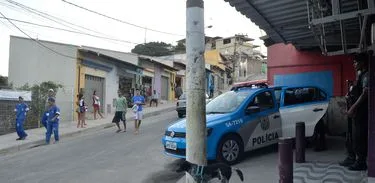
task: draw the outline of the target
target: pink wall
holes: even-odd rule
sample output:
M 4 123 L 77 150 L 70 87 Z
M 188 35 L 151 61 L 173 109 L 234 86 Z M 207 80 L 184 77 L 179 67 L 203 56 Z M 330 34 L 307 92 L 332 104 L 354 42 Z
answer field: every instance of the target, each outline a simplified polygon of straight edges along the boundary
M 342 96 L 346 94 L 346 80 L 355 80 L 355 73 L 352 64 L 352 60 L 350 56 L 323 56 L 320 52 L 304 51 L 298 51 L 294 46 L 290 44 L 286 45 L 281 43 L 282 44 L 276 44 L 268 47 L 268 79 L 270 84 L 274 84 L 274 75 L 281 75 L 296 74 L 310 72 L 317 72 L 328 71 L 332 72 L 333 80 L 333 96 Z

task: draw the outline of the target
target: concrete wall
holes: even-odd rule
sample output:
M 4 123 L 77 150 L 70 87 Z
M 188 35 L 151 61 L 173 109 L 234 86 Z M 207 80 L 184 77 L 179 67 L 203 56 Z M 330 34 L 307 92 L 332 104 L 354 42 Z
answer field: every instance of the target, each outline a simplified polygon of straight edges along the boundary
M 297 51 L 293 45 L 276 44 L 268 47 L 268 79 L 271 84 L 273 84 L 276 76 L 295 75 L 294 80 L 304 82 L 304 78 L 309 78 L 310 83 L 304 83 L 307 84 L 315 84 L 319 85 L 326 80 L 324 80 L 315 78 L 320 77 L 333 81 L 332 87 L 332 91 L 327 91 L 332 93 L 333 96 L 344 96 L 346 93 L 346 80 L 355 80 L 355 72 L 352 63 L 352 59 L 348 56 L 324 56 L 319 52 Z M 314 74 L 310 77 L 305 77 L 306 73 Z M 327 72 L 331 75 L 327 79 Z
M 32 40 L 24 38 L 11 36 L 10 41 L 9 66 L 9 82 L 13 83 L 14 87 L 20 87 L 27 83 L 31 86 L 46 81 L 51 81 L 63 85 L 63 89 L 60 89 L 57 95 L 57 104 L 60 108 L 61 112 L 61 121 L 72 121 L 74 108 L 73 103 L 74 91 L 76 72 L 76 62 L 77 46 L 64 44 L 54 43 L 45 41 L 41 41 L 43 44 L 59 53 L 66 55 L 62 56 L 43 47 L 36 42 Z M 73 58 L 65 57 L 68 56 Z

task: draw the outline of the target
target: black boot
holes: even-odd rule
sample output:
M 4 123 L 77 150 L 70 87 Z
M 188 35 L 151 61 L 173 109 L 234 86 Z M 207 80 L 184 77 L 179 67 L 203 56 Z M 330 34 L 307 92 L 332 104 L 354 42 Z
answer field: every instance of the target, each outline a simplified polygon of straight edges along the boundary
M 350 166 L 349 167 L 348 169 L 352 171 L 363 171 L 367 170 L 367 165 L 365 161 L 361 161 L 357 160 L 355 163 Z
M 354 164 L 355 162 L 355 158 L 348 156 L 344 161 L 340 162 L 339 163 L 340 166 L 348 167 Z

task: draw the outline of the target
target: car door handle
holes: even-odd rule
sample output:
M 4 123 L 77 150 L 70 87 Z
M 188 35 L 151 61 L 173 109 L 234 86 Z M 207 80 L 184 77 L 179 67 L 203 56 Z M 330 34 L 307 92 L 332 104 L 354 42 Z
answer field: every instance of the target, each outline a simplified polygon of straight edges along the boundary
M 314 111 L 312 112 L 316 112 L 323 111 L 323 109 L 321 108 L 316 108 L 312 110 Z
M 273 118 L 274 119 L 280 118 L 280 115 L 274 115 Z

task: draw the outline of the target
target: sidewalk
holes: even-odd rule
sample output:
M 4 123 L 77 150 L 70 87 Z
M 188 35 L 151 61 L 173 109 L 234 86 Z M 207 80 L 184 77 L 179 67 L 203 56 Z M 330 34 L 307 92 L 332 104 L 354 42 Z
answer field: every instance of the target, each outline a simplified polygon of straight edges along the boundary
M 294 164 L 294 183 L 319 183 L 323 182 L 330 183 L 367 183 L 367 172 L 365 171 L 360 172 L 350 171 L 345 168 L 338 165 L 338 162 L 343 160 L 345 157 L 345 139 L 338 137 L 328 137 L 327 142 L 328 150 L 321 152 L 315 152 L 310 148 L 306 149 L 306 163 Z M 266 147 L 268 148 L 247 153 L 245 159 L 240 163 L 233 166 L 239 168 L 240 168 L 244 174 L 245 182 L 267 183 L 278 182 L 279 178 L 278 161 L 278 156 L 277 147 Z M 231 183 L 241 183 L 236 173 L 232 173 Z M 178 183 L 185 183 L 185 176 L 178 180 Z
M 5 154 L 11 153 L 39 146 L 45 144 L 45 135 L 46 131 L 44 127 L 41 128 L 26 130 L 28 137 L 23 141 L 15 141 L 18 137 L 16 133 L 12 133 L 0 136 L 0 155 Z M 88 124 L 86 128 L 77 128 L 77 121 L 64 122 L 60 122 L 59 130 L 59 134 L 60 138 L 72 136 L 85 132 L 95 131 L 100 129 L 113 127 L 115 124 L 111 122 L 114 114 L 110 114 L 103 119 L 93 120 L 87 120 L 86 123 Z M 158 107 L 150 107 L 146 106 L 144 107 L 143 116 L 145 118 L 158 115 L 163 112 L 167 112 L 175 110 L 176 105 L 174 101 L 164 102 L 163 104 L 159 104 Z M 126 117 L 127 121 L 133 121 L 133 114 L 129 108 Z M 89 116 L 94 114 L 88 113 Z M 53 134 L 51 138 L 53 140 Z

